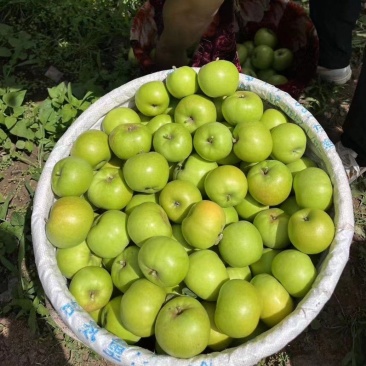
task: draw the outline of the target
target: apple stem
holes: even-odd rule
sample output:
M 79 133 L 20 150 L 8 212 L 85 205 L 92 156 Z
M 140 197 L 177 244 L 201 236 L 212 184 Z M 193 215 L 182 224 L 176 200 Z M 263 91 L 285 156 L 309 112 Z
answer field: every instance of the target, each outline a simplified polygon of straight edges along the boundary
M 179 305 L 177 308 L 176 306 L 176 314 L 177 316 L 181 315 L 184 311 Z
M 127 264 L 127 262 L 123 260 L 122 260 L 119 262 L 122 268 L 125 268 Z

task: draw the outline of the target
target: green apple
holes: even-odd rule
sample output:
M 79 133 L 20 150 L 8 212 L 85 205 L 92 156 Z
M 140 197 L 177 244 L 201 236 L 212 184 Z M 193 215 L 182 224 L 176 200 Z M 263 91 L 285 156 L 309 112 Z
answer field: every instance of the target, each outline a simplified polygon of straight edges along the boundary
M 265 27 L 260 27 L 255 33 L 253 39 L 255 45 L 266 45 L 274 49 L 277 47 L 278 42 L 278 38 L 275 31 L 269 28 Z
M 90 312 L 103 308 L 109 301 L 112 295 L 113 289 L 113 283 L 109 272 L 105 269 L 99 266 L 88 266 L 82 268 L 74 274 L 69 285 L 69 290 L 77 302 L 85 311 Z
M 142 193 L 155 193 L 161 191 L 168 181 L 170 172 L 169 171 L 169 164 L 165 157 L 159 153 L 154 151 L 144 153 L 140 153 L 126 160 L 126 161 L 123 167 L 123 175 L 128 186 L 134 191 Z
M 295 306 L 292 298 L 283 286 L 279 283 L 277 279 L 270 275 L 262 273 L 255 276 L 250 282 L 256 289 L 262 302 L 262 309 L 260 319 L 270 328 L 274 326 L 280 322 L 294 310 Z
M 209 301 L 216 301 L 221 287 L 225 282 L 229 280 L 229 276 L 227 271 L 225 265 L 217 253 L 209 249 L 204 249 L 195 251 L 189 255 L 189 268 L 184 281 L 187 287 L 197 295 L 201 299 Z
M 178 163 L 174 169 L 173 175 L 173 179 L 184 180 L 191 182 L 198 187 L 202 194 L 204 194 L 204 181 L 206 176 L 208 172 L 218 167 L 218 163 L 214 161 L 209 161 L 203 158 L 199 155 L 197 153 L 193 152 L 184 162 Z
M 272 262 L 272 274 L 284 287 L 290 295 L 296 298 L 302 298 L 308 293 L 317 275 L 317 271 L 309 255 L 295 249 L 285 249 L 275 256 Z
M 187 216 L 189 210 L 193 204 L 198 202 L 202 200 L 202 195 L 199 189 L 192 182 L 184 180 L 174 180 L 167 183 L 160 193 L 159 198 L 159 203 L 165 211 L 168 217 L 172 222 L 177 223 L 181 223 L 183 219 Z
M 51 175 L 51 187 L 54 194 L 59 197 L 68 196 L 80 196 L 87 191 L 93 178 L 93 170 L 89 162 L 81 158 L 73 156 L 68 156 L 58 161 L 53 167 Z
M 293 195 L 291 195 L 278 207 L 287 213 L 290 216 L 294 213 L 301 209 L 301 207 L 297 204 L 296 197 Z
M 225 226 L 226 226 L 232 223 L 240 221 L 239 220 L 239 216 L 237 211 L 234 206 L 228 206 L 230 207 L 225 207 L 223 208 L 225 213 L 226 218 L 226 222 Z
M 312 167 L 317 167 L 317 164 L 311 159 L 305 156 L 300 157 L 302 158 L 296 160 L 293 162 L 286 164 L 287 166 L 290 170 L 293 176 L 293 177 L 300 171 L 304 170 L 305 168 Z
M 197 249 L 188 244 L 183 235 L 181 227 L 181 224 L 172 224 L 172 238 L 179 242 L 187 252 L 189 254 L 193 252 L 193 251 Z
M 278 85 L 282 85 L 286 84 L 289 80 L 288 79 L 285 75 L 279 74 L 273 74 L 275 75 L 271 75 L 267 80 L 268 83 L 276 86 Z
M 113 154 L 110 160 L 105 164 L 104 163 L 103 167 L 100 169 L 109 168 L 121 169 L 124 163 L 124 161 Z
M 254 48 L 255 47 L 254 42 L 253 40 L 247 40 L 242 43 L 245 47 L 246 47 L 248 52 L 248 56 L 251 56 L 252 52 Z
M 135 103 L 138 110 L 143 114 L 147 116 L 152 117 L 161 114 L 165 112 L 169 105 L 170 99 L 169 93 L 164 82 L 159 80 L 153 80 L 145 83 L 139 87 L 135 94 Z
M 150 202 L 159 203 L 159 197 L 158 193 L 135 193 L 127 205 L 124 210 L 125 213 L 129 215 L 135 207 L 144 202 Z
M 245 267 L 259 260 L 262 254 L 263 248 L 263 241 L 260 233 L 256 227 L 251 223 L 245 220 L 241 220 L 236 223 L 232 223 L 224 228 L 222 237 L 218 245 L 219 253 L 223 260 L 231 267 Z
M 264 205 L 253 198 L 249 192 L 248 192 L 244 199 L 235 206 L 235 210 L 237 211 L 239 218 L 252 222 L 257 213 L 261 211 L 269 208 L 269 206 L 268 205 Z
M 164 287 L 173 287 L 178 285 L 182 282 L 186 275 L 190 264 L 187 252 L 186 251 L 181 244 L 171 237 L 161 236 L 155 236 L 146 240 L 139 251 L 138 258 L 138 262 L 141 270 L 147 279 L 159 286 Z
M 272 151 L 272 147 L 273 143 L 270 131 L 259 121 L 253 121 L 251 122 L 241 122 L 236 125 L 233 131 L 234 142 L 233 149 L 234 153 L 242 160 L 249 163 L 254 163 L 262 161 L 268 158 Z
M 225 227 L 226 221 L 226 217 L 223 208 L 216 203 L 209 200 L 202 200 L 192 205 L 187 215 L 182 222 L 182 233 L 187 242 L 192 246 L 199 249 L 207 249 L 218 243 L 221 237 L 223 228 Z
M 264 205 L 275 206 L 280 204 L 287 199 L 291 192 L 293 179 L 290 171 L 284 163 L 276 160 L 266 160 L 257 164 L 250 169 L 247 175 L 248 187 L 249 192 L 254 199 Z
M 232 338 L 225 334 L 219 331 L 215 323 L 214 317 L 215 317 L 216 306 L 215 302 L 202 301 L 201 303 L 205 309 L 209 317 L 211 326 L 210 335 L 207 347 L 213 351 L 221 351 L 229 347 L 230 343 L 232 342 Z
M 249 266 L 245 266 L 243 267 L 226 267 L 229 277 L 230 280 L 235 279 L 240 279 L 250 281 L 252 277 L 252 275 L 251 270 Z
M 154 137 L 155 132 L 162 126 L 173 122 L 173 119 L 171 115 L 169 114 L 164 113 L 151 118 L 146 124 L 146 126 L 149 130 Z
M 246 46 L 240 43 L 237 43 L 236 47 L 237 53 L 239 60 L 240 64 L 242 65 L 246 60 L 248 56 L 248 50 Z
M 141 121 L 140 117 L 136 111 L 131 108 L 127 107 L 118 107 L 111 110 L 106 114 L 101 123 L 101 127 L 102 131 L 103 131 L 109 135 L 115 127 L 121 124 L 132 123 L 140 123 Z
M 267 69 L 259 69 L 257 72 L 257 77 L 261 80 L 267 82 L 268 78 L 277 73 L 273 68 L 269 68 Z
M 217 114 L 215 105 L 211 99 L 203 95 L 194 94 L 186 97 L 180 100 L 175 109 L 174 116 L 174 121 L 184 126 L 192 133 L 200 126 L 206 123 L 215 122 L 216 120 Z
M 154 134 L 153 139 L 153 146 L 154 150 L 164 156 L 168 162 L 179 162 L 185 160 L 191 153 L 193 149 L 193 145 L 192 136 L 188 129 L 184 125 L 176 123 L 170 123 L 161 126 Z
M 292 66 L 294 57 L 293 53 L 290 49 L 282 47 L 275 50 L 274 53 L 273 63 L 272 65 L 273 69 L 280 72 L 284 71 L 288 69 Z
M 255 68 L 264 70 L 269 68 L 272 67 L 273 62 L 274 58 L 274 50 L 270 47 L 266 45 L 262 44 L 255 47 L 251 56 L 251 62 Z
M 166 86 L 170 94 L 176 98 L 181 99 L 186 96 L 191 95 L 197 93 L 199 88 L 198 83 L 198 78 L 197 74 L 195 70 L 189 66 L 184 66 L 177 68 L 173 67 L 173 71 L 169 73 L 166 78 Z
M 204 183 L 204 188 L 206 193 L 210 200 L 214 201 L 222 207 L 234 206 L 240 203 L 246 196 L 248 189 L 247 179 L 245 175 L 238 167 L 231 165 L 222 165 L 209 172 L 206 176 Z
M 166 293 L 164 289 L 145 278 L 141 278 L 133 282 L 124 294 L 123 294 L 120 305 L 120 319 L 123 326 L 129 331 L 135 335 L 141 337 L 151 337 L 155 332 L 155 322 L 159 312 L 166 299 Z
M 119 295 L 110 300 L 107 305 L 104 306 L 101 313 L 101 326 L 108 331 L 120 338 L 128 344 L 132 345 L 138 342 L 142 338 L 135 335 L 129 331 L 123 326 L 120 317 L 120 307 L 122 296 L 123 295 Z
M 235 125 L 241 122 L 245 122 L 258 121 L 262 117 L 264 108 L 262 99 L 256 93 L 251 91 L 241 90 L 242 91 L 237 91 L 233 94 L 229 95 L 222 103 L 222 112 L 225 119 L 230 125 Z
M 142 152 L 149 152 L 152 146 L 152 135 L 148 127 L 141 123 L 127 123 L 116 126 L 109 135 L 109 144 L 111 149 L 116 156 L 121 159 L 125 160 L 138 154 Z
M 263 250 L 262 255 L 259 260 L 251 264 L 250 267 L 251 273 L 255 276 L 262 273 L 272 274 L 272 262 L 274 258 L 281 250 L 264 247 Z
M 277 207 L 272 207 L 259 213 L 254 217 L 253 223 L 260 233 L 263 240 L 263 245 L 269 248 L 277 249 L 281 249 L 285 248 L 291 244 L 288 233 L 288 227 L 290 216 L 281 209 Z
M 246 280 L 236 279 L 228 281 L 222 285 L 216 305 L 215 318 L 215 324 L 220 331 L 229 336 L 235 338 L 245 337 L 253 333 L 259 323 L 262 306 L 258 292 L 254 286 Z
M 326 210 L 330 208 L 333 202 L 333 187 L 329 176 L 323 169 L 316 167 L 309 167 L 304 169 L 296 174 L 293 180 L 293 187 L 297 203 L 301 208 L 316 208 Z
M 63 276 L 69 279 L 71 279 L 76 272 L 80 269 L 87 266 L 101 266 L 102 259 L 92 253 L 85 241 L 77 245 L 69 248 L 58 248 L 56 252 L 56 259 L 58 267 Z
M 144 202 L 134 208 L 128 217 L 127 222 L 127 232 L 133 242 L 140 247 L 141 247 L 148 238 L 155 236 L 166 236 L 171 237 L 172 233 L 171 225 L 168 217 L 163 208 L 159 204 L 152 202 Z
M 239 82 L 239 72 L 235 65 L 231 62 L 226 60 L 216 60 L 208 63 L 200 68 L 198 74 L 198 81 L 200 88 L 204 94 L 212 98 L 233 94 L 237 90 Z
M 89 232 L 86 241 L 92 252 L 96 255 L 103 258 L 114 258 L 122 252 L 129 243 L 129 237 L 127 233 L 127 214 L 118 210 L 107 210 L 100 215 L 95 219 L 94 223 Z
M 115 287 L 124 294 L 134 281 L 145 277 L 141 270 L 138 263 L 138 255 L 140 248 L 132 243 L 124 249 L 113 261 L 110 271 L 112 280 Z
M 127 184 L 124 178 L 122 170 L 113 168 L 103 168 L 95 173 L 92 181 L 87 193 L 88 200 L 96 207 L 106 210 L 121 210 L 126 206 L 133 196 L 133 191 Z
M 290 218 L 288 224 L 288 235 L 293 245 L 299 250 L 307 254 L 317 254 L 322 252 L 328 248 L 334 239 L 335 233 L 335 226 L 331 217 L 324 211 L 320 209 L 304 208 L 294 213 Z
M 285 113 L 277 109 L 273 108 L 269 108 L 265 109 L 261 118 L 260 121 L 270 130 L 274 127 L 275 127 L 281 124 L 289 122 L 288 121 L 288 119 Z
M 301 158 L 305 151 L 307 142 L 307 138 L 305 133 L 303 129 L 299 126 L 293 123 L 284 123 L 274 127 L 270 131 L 271 135 L 273 144 L 271 156 L 275 159 L 287 164 L 291 163 Z
M 256 72 L 253 68 L 247 67 L 242 67 L 242 69 L 241 73 L 247 75 L 251 77 L 258 78 L 258 76 Z
M 94 213 L 91 205 L 83 198 L 75 196 L 68 196 L 66 197 L 62 197 L 55 201 L 51 207 L 49 215 L 45 225 L 46 234 L 47 238 L 51 244 L 58 248 L 69 248 L 77 245 L 81 243 L 85 240 L 94 220 Z
M 224 96 L 222 97 L 212 98 L 213 103 L 215 104 L 217 115 L 216 121 L 219 122 L 224 122 L 224 118 L 222 112 L 222 104 L 225 99 L 228 96 Z
M 76 139 L 73 144 L 71 148 L 70 155 L 76 157 L 82 158 L 90 163 L 93 169 L 99 169 L 107 162 L 111 159 L 112 153 L 108 141 L 108 136 L 104 131 L 92 129 L 81 133 Z
M 187 359 L 197 355 L 204 351 L 208 344 L 210 335 L 210 319 L 203 305 L 195 298 L 187 296 L 178 296 L 171 299 L 162 307 L 157 316 L 155 326 L 155 334 L 156 340 L 164 352 L 174 357 Z
M 225 158 L 229 155 L 232 150 L 233 146 L 233 137 L 231 132 L 229 128 L 225 125 L 219 122 L 213 122 L 202 125 L 195 132 L 193 138 L 193 145 L 196 152 L 204 159 L 211 161 L 218 161 Z

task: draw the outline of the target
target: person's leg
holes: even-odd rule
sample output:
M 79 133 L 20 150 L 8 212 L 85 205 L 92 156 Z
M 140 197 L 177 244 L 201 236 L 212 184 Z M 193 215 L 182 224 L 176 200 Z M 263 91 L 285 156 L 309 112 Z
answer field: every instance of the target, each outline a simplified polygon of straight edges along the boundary
M 343 125 L 343 133 L 341 136 L 341 141 L 344 146 L 353 149 L 358 155 L 357 160 L 360 166 L 366 166 L 366 46 L 364 52 L 363 62 L 360 75 L 359 74 L 358 82 L 346 119 Z
M 360 0 L 310 0 L 310 17 L 314 24 L 318 33 L 320 54 L 319 55 L 319 66 L 330 69 L 339 69 L 347 67 L 350 63 L 352 48 L 352 33 L 361 10 L 361 4 Z

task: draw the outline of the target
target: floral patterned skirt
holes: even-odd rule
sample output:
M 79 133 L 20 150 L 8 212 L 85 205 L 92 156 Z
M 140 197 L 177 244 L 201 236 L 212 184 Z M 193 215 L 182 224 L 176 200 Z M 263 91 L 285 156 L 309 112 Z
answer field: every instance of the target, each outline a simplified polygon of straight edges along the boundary
M 303 7 L 293 2 L 284 0 L 226 0 L 220 8 L 213 21 L 195 49 L 191 59 L 191 66 L 200 67 L 209 62 L 218 58 L 232 61 L 241 72 L 241 68 L 236 51 L 236 43 L 252 39 L 255 33 L 260 27 L 266 27 L 275 31 L 279 39 L 279 45 L 291 49 L 294 53 L 294 64 L 287 74 L 289 82 L 278 87 L 287 92 L 297 100 L 304 89 L 315 75 L 319 51 L 319 44 L 315 28 Z M 164 28 L 162 13 L 165 0 L 149 0 L 141 7 L 133 20 L 130 35 L 130 42 L 143 74 L 154 72 L 156 68 L 151 53 L 155 47 L 158 38 Z

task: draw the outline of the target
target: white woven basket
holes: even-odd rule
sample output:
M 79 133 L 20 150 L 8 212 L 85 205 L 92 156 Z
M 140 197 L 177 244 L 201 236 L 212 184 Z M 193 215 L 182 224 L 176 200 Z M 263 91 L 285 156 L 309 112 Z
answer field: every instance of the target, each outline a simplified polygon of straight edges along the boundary
M 240 88 L 256 92 L 260 97 L 283 110 L 292 120 L 303 128 L 309 139 L 309 150 L 307 154 L 317 161 L 330 175 L 334 188 L 334 219 L 336 227 L 336 235 L 332 244 L 319 269 L 319 274 L 309 293 L 304 297 L 293 312 L 280 323 L 268 331 L 241 346 L 223 351 L 200 355 L 188 360 L 178 359 L 168 356 L 160 356 L 150 351 L 137 346 L 131 346 L 97 325 L 88 314 L 79 307 L 68 290 L 66 280 L 59 271 L 55 256 L 55 249 L 47 240 L 45 232 L 45 224 L 52 204 L 55 198 L 51 189 L 51 172 L 56 162 L 69 154 L 72 144 L 80 133 L 90 129 L 99 129 L 102 120 L 108 111 L 119 106 L 134 106 L 133 102 L 134 94 L 141 85 L 151 80 L 164 80 L 169 70 L 148 75 L 132 81 L 110 92 L 89 107 L 74 123 L 59 140 L 46 163 L 38 184 L 34 200 L 34 208 L 32 216 L 32 234 L 35 257 L 38 273 L 46 294 L 56 312 L 71 332 L 83 343 L 108 360 L 118 365 L 131 366 L 169 366 L 220 366 L 224 365 L 253 366 L 262 359 L 279 351 L 301 333 L 318 314 L 331 296 L 335 288 L 349 257 L 349 250 L 354 231 L 353 205 L 348 181 L 341 162 L 332 143 L 323 129 L 310 112 L 288 94 L 281 91 L 275 87 L 259 80 L 242 74 L 240 76 Z

